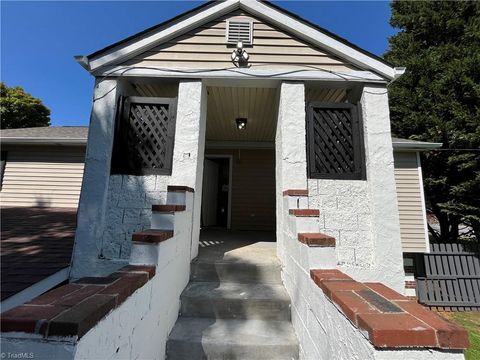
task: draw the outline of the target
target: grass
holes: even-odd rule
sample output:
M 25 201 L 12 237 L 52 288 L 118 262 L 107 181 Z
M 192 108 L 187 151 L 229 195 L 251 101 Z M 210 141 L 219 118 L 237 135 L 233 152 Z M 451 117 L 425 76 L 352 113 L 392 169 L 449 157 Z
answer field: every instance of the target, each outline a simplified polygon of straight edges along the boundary
M 470 346 L 465 352 L 465 356 L 466 360 L 475 360 L 480 359 L 480 312 L 441 312 L 440 315 L 459 325 L 463 326 L 467 330 L 469 334 Z

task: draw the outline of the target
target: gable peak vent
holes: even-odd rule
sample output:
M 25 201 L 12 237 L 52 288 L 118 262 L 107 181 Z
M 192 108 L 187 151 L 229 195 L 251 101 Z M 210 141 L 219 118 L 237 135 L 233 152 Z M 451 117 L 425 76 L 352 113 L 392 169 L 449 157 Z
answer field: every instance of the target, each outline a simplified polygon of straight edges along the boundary
M 226 36 L 226 40 L 227 44 L 237 44 L 240 40 L 245 45 L 251 45 L 253 42 L 253 22 L 249 21 L 231 20 L 227 20 Z

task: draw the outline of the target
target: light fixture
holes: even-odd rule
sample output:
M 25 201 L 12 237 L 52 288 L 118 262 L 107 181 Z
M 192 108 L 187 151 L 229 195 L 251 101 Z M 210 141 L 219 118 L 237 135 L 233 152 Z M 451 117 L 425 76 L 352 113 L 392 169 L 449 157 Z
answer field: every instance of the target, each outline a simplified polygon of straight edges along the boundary
M 231 55 L 231 59 L 234 64 L 238 66 L 246 66 L 248 62 L 249 56 L 247 52 L 243 47 L 243 43 L 240 39 L 237 44 L 237 48 L 233 51 Z
M 236 120 L 237 128 L 238 130 L 242 130 L 246 129 L 247 123 L 247 118 L 237 118 Z

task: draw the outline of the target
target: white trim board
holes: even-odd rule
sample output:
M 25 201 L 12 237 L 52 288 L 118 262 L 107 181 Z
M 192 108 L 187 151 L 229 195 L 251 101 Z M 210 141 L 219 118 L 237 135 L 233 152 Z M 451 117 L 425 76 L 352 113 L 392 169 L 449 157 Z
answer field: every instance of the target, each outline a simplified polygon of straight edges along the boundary
M 103 68 L 98 71 L 92 72 L 92 75 L 99 77 L 136 77 L 186 79 L 207 79 L 222 80 L 243 79 L 262 83 L 276 81 L 325 81 L 334 83 L 339 82 L 360 83 L 374 83 L 387 84 L 386 80 L 373 72 L 367 71 L 361 71 L 337 72 L 317 70 L 295 70 L 291 71 L 277 70 L 241 69 L 237 68 L 213 70 L 211 69 L 200 69 L 196 70 L 188 69 L 177 70 L 173 69 L 151 68 L 128 66 L 118 66 L 116 67 Z M 271 85 L 262 87 L 275 87 L 275 84 Z M 210 87 L 210 82 L 206 84 Z
M 25 289 L 6 299 L 0 303 L 1 313 L 29 301 L 38 296 L 46 292 L 54 287 L 59 284 L 68 279 L 70 268 L 69 266 L 65 268 L 36 283 Z
M 429 253 L 430 251 L 429 235 L 427 223 L 426 206 L 424 191 L 423 176 L 422 172 L 420 155 L 418 151 L 416 153 L 417 168 L 419 179 L 419 183 L 421 196 L 422 208 L 422 212 L 424 224 L 425 240 L 426 253 Z
M 152 30 L 145 34 L 139 34 L 138 37 L 89 57 L 81 56 L 76 57 L 77 61 L 91 72 L 97 72 L 100 68 L 117 64 L 146 51 L 184 33 L 237 9 L 242 9 L 261 19 L 267 21 L 307 42 L 326 50 L 339 57 L 347 60 L 353 64 L 381 75 L 385 79 L 392 80 L 402 75 L 406 69 L 392 67 L 379 59 L 343 42 L 324 32 L 287 14 L 283 13 L 277 9 L 262 2 L 251 0 L 226 0 L 201 10 L 195 14 L 185 17 L 172 25 Z

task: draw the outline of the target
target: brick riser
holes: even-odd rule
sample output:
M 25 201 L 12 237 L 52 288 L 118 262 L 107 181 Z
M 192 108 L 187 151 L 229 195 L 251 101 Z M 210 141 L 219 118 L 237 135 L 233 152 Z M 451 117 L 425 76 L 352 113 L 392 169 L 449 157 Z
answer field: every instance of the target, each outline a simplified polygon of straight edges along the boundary
M 308 190 L 300 189 L 294 189 L 283 191 L 284 203 L 290 218 L 290 231 L 297 234 L 297 238 L 300 243 L 307 248 L 307 252 L 308 264 L 305 264 L 306 269 L 313 268 L 331 268 L 337 265 L 335 248 L 337 240 L 333 237 L 319 232 L 320 226 L 319 222 L 320 212 L 318 209 L 312 209 L 308 207 Z

